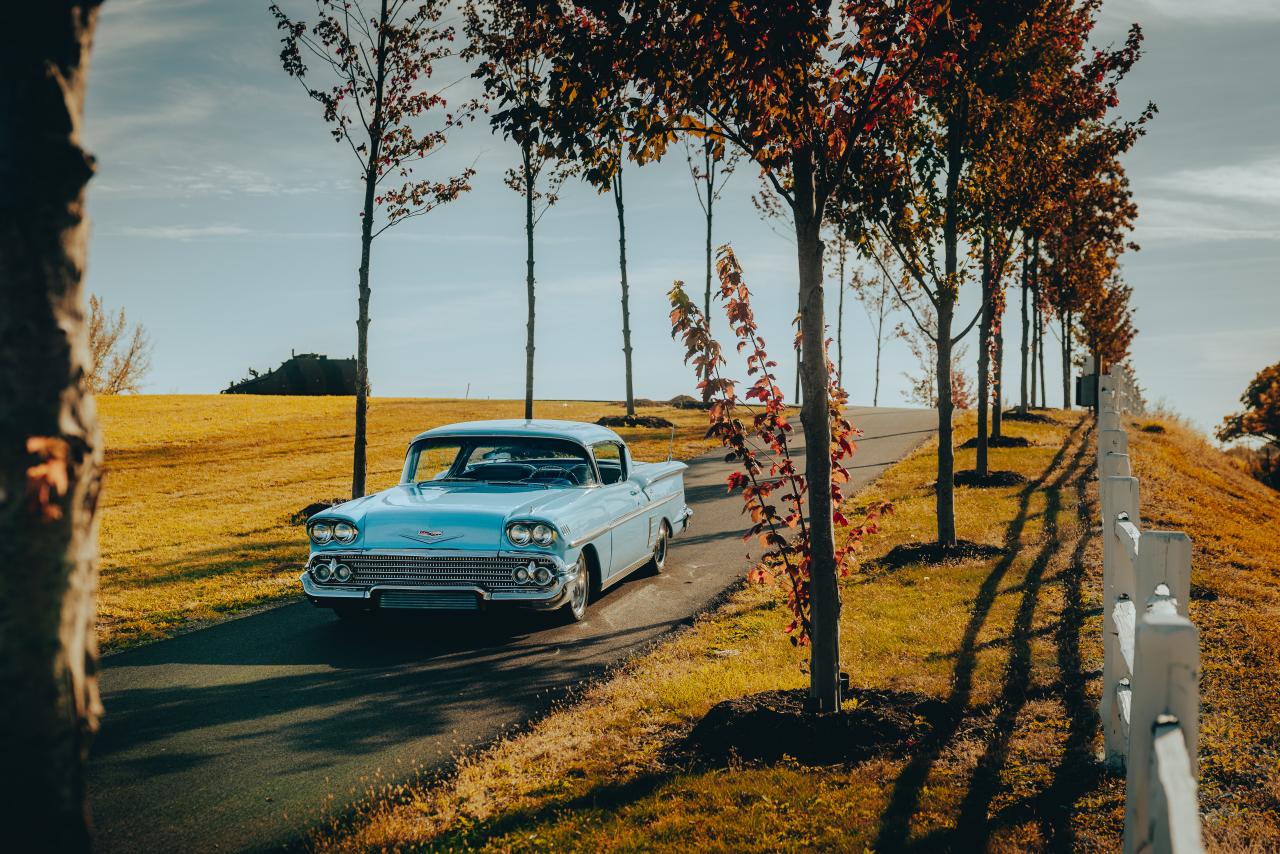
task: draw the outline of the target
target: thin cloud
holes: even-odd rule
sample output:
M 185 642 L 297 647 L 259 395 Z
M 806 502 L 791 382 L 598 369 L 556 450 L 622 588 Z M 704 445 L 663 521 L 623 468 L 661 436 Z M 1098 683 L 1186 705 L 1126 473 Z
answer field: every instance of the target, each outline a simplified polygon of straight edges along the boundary
M 218 224 L 202 226 L 175 225 L 163 226 L 126 226 L 116 232 L 122 236 L 155 239 L 187 241 L 206 238 L 235 237 L 252 233 L 250 229 L 235 225 Z
M 1233 240 L 1280 240 L 1280 218 L 1262 219 L 1238 208 L 1205 202 L 1159 197 L 1147 197 L 1140 202 L 1140 215 L 1135 233 L 1136 240 L 1143 245 L 1158 243 L 1218 242 Z
M 1217 22 L 1266 21 L 1280 20 L 1280 5 L 1273 0 L 1176 0 L 1129 0 L 1125 2 L 1108 4 L 1110 13 L 1122 17 L 1140 16 L 1150 14 L 1181 21 Z
M 1181 170 L 1170 175 L 1156 180 L 1156 185 L 1162 188 L 1196 195 L 1270 205 L 1280 205 L 1280 157 L 1273 157 L 1251 163 Z

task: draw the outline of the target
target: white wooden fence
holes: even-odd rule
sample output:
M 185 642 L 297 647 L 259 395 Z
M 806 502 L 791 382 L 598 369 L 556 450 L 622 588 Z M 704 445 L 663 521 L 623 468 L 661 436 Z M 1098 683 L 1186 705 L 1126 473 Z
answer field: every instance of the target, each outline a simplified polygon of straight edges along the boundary
M 1196 784 L 1199 719 L 1199 641 L 1197 628 L 1186 618 L 1190 587 L 1191 543 L 1184 533 L 1143 530 L 1140 523 L 1138 479 L 1131 476 L 1126 435 L 1121 423 L 1121 414 L 1139 411 L 1142 403 L 1130 374 L 1115 367 L 1100 378 L 1098 402 L 1098 467 L 1104 555 L 1104 670 L 1101 712 L 1107 765 L 1126 772 L 1126 814 L 1123 849 L 1128 852 L 1201 852 L 1202 846 Z

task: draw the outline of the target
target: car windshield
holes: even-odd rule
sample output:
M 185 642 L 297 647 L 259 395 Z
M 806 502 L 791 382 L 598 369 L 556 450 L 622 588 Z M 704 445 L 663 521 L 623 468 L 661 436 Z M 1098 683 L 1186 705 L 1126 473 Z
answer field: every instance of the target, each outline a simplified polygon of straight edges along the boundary
M 559 487 L 590 485 L 596 482 L 594 470 L 586 451 L 574 442 L 549 438 L 479 436 L 427 438 L 414 443 L 409 450 L 402 482 L 418 484 L 433 482 L 478 482 Z

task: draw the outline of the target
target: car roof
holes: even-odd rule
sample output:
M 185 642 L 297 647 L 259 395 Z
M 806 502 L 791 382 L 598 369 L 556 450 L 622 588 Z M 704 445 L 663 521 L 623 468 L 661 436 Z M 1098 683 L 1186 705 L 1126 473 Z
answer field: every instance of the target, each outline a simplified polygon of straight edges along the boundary
M 603 441 L 622 442 L 621 438 L 613 431 L 603 426 L 584 422 L 542 419 L 529 420 L 521 419 L 498 419 L 457 423 L 434 428 L 416 436 L 414 441 L 426 438 L 496 435 L 505 436 L 524 436 L 563 439 L 589 445 Z

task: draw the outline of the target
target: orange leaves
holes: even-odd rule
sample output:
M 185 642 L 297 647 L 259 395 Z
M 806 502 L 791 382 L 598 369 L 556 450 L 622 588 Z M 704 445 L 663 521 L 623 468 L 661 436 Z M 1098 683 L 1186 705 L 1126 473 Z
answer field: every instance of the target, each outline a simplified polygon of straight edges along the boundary
M 29 511 L 41 522 L 56 521 L 62 517 L 62 509 L 56 501 L 65 496 L 69 488 L 68 462 L 69 458 L 69 445 L 62 438 L 33 436 L 26 440 L 27 453 L 38 458 L 39 462 L 29 466 L 26 472 L 26 494 Z

